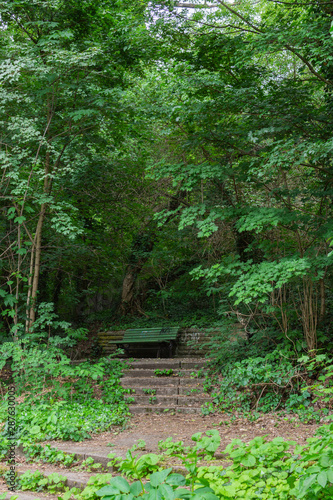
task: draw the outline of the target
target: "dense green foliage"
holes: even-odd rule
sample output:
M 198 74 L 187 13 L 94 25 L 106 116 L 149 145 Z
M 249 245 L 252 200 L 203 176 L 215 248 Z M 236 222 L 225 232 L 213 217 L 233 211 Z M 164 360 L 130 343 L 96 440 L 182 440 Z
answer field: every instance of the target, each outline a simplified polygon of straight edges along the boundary
M 70 364 L 70 360 L 61 350 L 57 344 L 52 348 L 43 344 L 35 344 L 26 342 L 23 349 L 16 343 L 4 343 L 2 350 L 2 355 L 6 354 L 7 358 L 12 357 L 12 381 L 16 388 L 16 396 L 21 397 L 21 402 L 16 404 L 15 411 L 16 432 L 15 437 L 17 444 L 26 447 L 35 442 L 58 439 L 79 441 L 90 438 L 90 434 L 107 430 L 114 425 L 124 425 L 129 413 L 123 396 L 126 391 L 120 384 L 121 372 L 125 365 L 121 360 L 112 358 L 102 358 L 96 363 L 87 362 L 76 365 Z M 0 404 L 0 421 L 5 423 L 0 432 L 0 457 L 5 458 L 10 443 L 11 431 L 8 419 L 8 396 L 5 391 L 6 386 L 2 384 L 3 398 Z M 3 365 L 7 362 L 4 356 Z
M 17 438 L 27 446 L 46 439 L 80 439 L 125 421 L 127 412 L 119 382 L 122 364 L 91 347 L 88 361 L 76 367 L 71 362 L 100 329 L 164 325 L 211 327 L 220 334 L 211 342 L 207 389 L 214 384 L 214 400 L 203 412 L 242 410 L 249 413 L 277 411 L 296 412 L 304 422 L 319 421 L 331 411 L 332 380 L 333 178 L 332 162 L 333 62 L 332 4 L 319 1 L 240 0 L 235 3 L 218 0 L 211 6 L 199 0 L 190 3 L 171 0 L 48 0 L 0 0 L 1 41 L 0 50 L 0 312 L 0 422 L 6 420 L 8 384 L 14 383 L 22 402 L 17 405 Z M 150 492 L 129 487 L 125 480 L 107 486 L 111 498 L 159 497 L 160 492 L 194 499 L 199 482 L 207 498 L 254 497 L 271 498 L 329 498 L 331 494 L 331 427 L 323 427 L 324 436 L 298 452 L 303 456 L 299 466 L 290 443 L 256 441 L 227 449 L 233 465 L 223 470 L 189 470 L 191 493 L 177 492 L 179 484 L 171 482 L 169 471 L 150 478 Z M 8 448 L 8 425 L 1 428 L 0 455 Z M 47 479 L 35 476 L 34 484 L 47 484 Z M 91 499 L 104 480 L 97 478 Z M 51 478 L 50 489 L 60 480 Z
M 259 331 L 274 338 L 279 333 L 299 351 L 331 345 L 330 319 L 332 262 L 329 245 L 332 234 L 331 118 L 333 73 L 331 69 L 331 11 L 327 5 L 243 1 L 232 7 L 220 0 L 214 9 L 183 7 L 170 2 L 126 2 L 109 0 L 95 6 L 90 2 L 28 2 L 19 0 L 0 3 L 0 14 L 3 20 L 0 81 L 2 94 L 1 121 L 2 196 L 1 257 L 3 334 L 23 336 L 32 329 L 42 303 L 52 303 L 62 319 L 80 325 L 117 323 L 120 314 L 126 315 L 125 325 L 140 315 L 153 322 L 162 317 L 189 325 L 210 323 L 219 318 L 241 322 L 249 336 Z

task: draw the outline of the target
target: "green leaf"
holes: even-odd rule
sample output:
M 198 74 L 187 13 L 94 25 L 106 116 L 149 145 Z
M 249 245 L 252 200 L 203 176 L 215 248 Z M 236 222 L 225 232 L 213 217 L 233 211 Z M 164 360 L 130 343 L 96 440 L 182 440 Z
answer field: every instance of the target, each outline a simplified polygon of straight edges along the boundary
M 251 467 L 255 465 L 256 464 L 256 460 L 254 456 L 250 454 L 246 456 L 241 460 L 241 461 L 243 465 L 247 467 Z
M 114 486 L 119 489 L 120 492 L 124 493 L 128 493 L 130 492 L 130 488 L 128 482 L 123 478 L 119 476 L 112 478 L 111 482 L 110 480 L 110 485 Z
M 172 499 L 175 497 L 174 492 L 171 486 L 166 484 L 161 484 L 160 486 L 159 484 L 158 490 L 161 494 L 163 498 L 168 499 L 166 500 Z
M 26 219 L 26 217 L 24 216 L 19 216 L 14 219 L 14 223 L 22 224 Z
M 106 496 L 107 495 L 114 495 L 118 494 L 120 490 L 116 487 L 112 485 L 109 485 L 105 486 L 96 492 L 96 495 L 102 497 Z
M 332 470 L 328 470 L 327 473 L 327 477 L 329 482 L 332 483 L 333 483 L 333 470 L 331 469 Z
M 176 498 L 185 499 L 189 498 L 189 494 L 190 494 L 189 490 L 182 488 L 175 490 L 176 496 L 177 494 Z
M 172 470 L 172 467 L 158 472 L 156 472 L 150 475 L 150 482 L 153 487 L 157 487 L 159 484 L 163 483 Z
M 30 429 L 30 433 L 33 434 L 37 434 L 41 432 L 41 429 L 39 425 L 35 425 Z
M 210 492 L 198 492 L 190 499 L 193 500 L 219 500 L 217 496 L 214 493 Z
M 191 438 L 193 441 L 197 441 L 200 440 L 200 439 L 202 435 L 202 433 L 200 432 L 193 434 Z
M 162 493 L 157 489 L 154 488 L 150 490 L 146 498 L 148 499 L 146 500 L 164 500 Z
M 323 471 L 319 473 L 317 477 L 317 480 L 321 487 L 322 486 L 324 489 L 327 483 L 328 478 L 327 473 L 326 471 Z
M 134 495 L 138 496 L 142 491 L 142 487 L 140 481 L 135 481 L 137 482 L 133 482 L 130 486 L 130 492 Z
M 308 477 L 304 478 L 304 480 L 300 480 L 299 489 L 299 494 L 300 498 L 307 494 L 310 487 L 315 483 L 317 479 L 317 474 L 316 476 L 315 474 Z
M 168 476 L 165 481 L 168 484 L 175 486 L 184 486 L 186 483 L 185 477 L 182 475 L 177 473 L 173 473 Z

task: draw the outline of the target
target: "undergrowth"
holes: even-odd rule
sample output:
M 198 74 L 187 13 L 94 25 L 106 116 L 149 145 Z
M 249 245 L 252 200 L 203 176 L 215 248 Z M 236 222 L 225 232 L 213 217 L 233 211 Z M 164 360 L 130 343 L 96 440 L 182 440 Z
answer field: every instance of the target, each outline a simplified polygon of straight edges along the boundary
M 257 437 L 248 443 L 235 439 L 224 450 L 224 466 L 220 461 L 214 463 L 214 455 L 220 444 L 220 437 L 216 429 L 209 431 L 204 434 L 198 433 L 192 436 L 194 446 L 185 446 L 181 441 L 173 442 L 171 438 L 159 443 L 160 455 L 149 453 L 141 456 L 133 453 L 143 446 L 131 447 L 125 458 L 111 457 L 111 464 L 117 468 L 120 476 L 113 477 L 109 474 L 97 474 L 90 478 L 86 487 L 83 491 L 65 486 L 65 477 L 54 473 L 46 477 L 40 472 L 26 472 L 18 479 L 22 490 L 57 492 L 59 500 L 132 500 L 136 499 L 151 500 L 174 500 L 178 499 L 201 500 L 226 500 L 232 498 L 271 500 L 330 500 L 333 495 L 333 423 L 321 426 L 313 438 L 308 439 L 306 445 L 300 447 L 294 442 L 278 437 L 269 442 L 263 437 Z M 171 458 L 180 458 L 185 468 L 185 475 L 174 473 L 172 467 L 167 467 L 166 459 Z M 202 466 L 199 462 L 201 457 L 210 460 L 210 464 Z
M 306 355 L 293 349 L 285 341 L 272 350 L 266 349 L 264 344 L 262 354 L 258 357 L 258 339 L 255 339 L 255 355 L 252 343 L 241 337 L 230 340 L 230 333 L 228 340 L 215 338 L 210 344 L 209 360 L 207 364 L 204 387 L 212 396 L 212 402 L 206 403 L 203 408 L 203 413 L 208 414 L 218 411 L 231 412 L 239 411 L 248 414 L 255 412 L 264 413 L 282 411 L 288 413 L 296 413 L 304 423 L 314 422 L 319 423 L 323 417 L 329 414 L 332 408 L 333 378 L 333 360 L 328 354 L 322 354 L 318 351 Z M 247 355 L 245 349 L 247 345 Z
M 87 361 L 74 366 L 62 348 L 66 345 L 74 345 L 86 335 L 86 331 L 67 329 L 63 336 L 49 334 L 47 319 L 47 314 L 41 316 L 39 323 L 40 330 L 32 333 L 30 338 L 22 337 L 20 342 L 8 342 L 0 345 L 0 370 L 7 363 L 11 371 L 11 379 L 4 381 L 15 389 L 15 436 L 8 422 L 8 396 L 6 385 L 2 385 L 2 396 L 0 400 L 0 422 L 4 424 L 0 432 L 0 458 L 6 455 L 9 445 L 9 440 L 15 438 L 17 444 L 26 446 L 32 443 L 48 440 L 71 440 L 78 441 L 89 438 L 91 434 L 104 431 L 115 425 L 125 425 L 129 414 L 128 407 L 123 397 L 128 390 L 121 388 L 120 381 L 122 370 L 127 364 L 114 356 L 105 357 L 96 362 Z M 55 329 L 65 325 L 49 320 Z

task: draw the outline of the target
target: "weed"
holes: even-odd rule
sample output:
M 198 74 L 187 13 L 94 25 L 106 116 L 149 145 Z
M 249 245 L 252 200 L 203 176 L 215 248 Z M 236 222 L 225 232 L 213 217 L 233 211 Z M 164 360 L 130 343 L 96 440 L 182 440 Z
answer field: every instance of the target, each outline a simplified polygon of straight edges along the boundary
M 142 392 L 145 394 L 150 395 L 148 394 L 155 395 L 156 393 L 156 389 L 146 388 L 141 390 L 143 391 Z
M 156 369 L 154 372 L 156 376 L 172 376 L 174 373 L 173 369 Z

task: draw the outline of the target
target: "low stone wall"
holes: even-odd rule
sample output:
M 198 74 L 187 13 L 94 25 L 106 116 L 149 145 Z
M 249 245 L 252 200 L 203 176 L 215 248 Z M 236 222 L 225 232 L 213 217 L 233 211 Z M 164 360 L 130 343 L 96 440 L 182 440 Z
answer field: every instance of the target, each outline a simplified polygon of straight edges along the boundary
M 96 335 L 98 335 L 98 341 L 99 345 L 103 348 L 103 352 L 108 355 L 113 353 L 115 352 L 117 348 L 115 344 L 110 344 L 109 341 L 117 340 L 121 341 L 123 337 L 124 333 L 124 331 L 109 331 L 105 332 L 100 332 Z
M 215 335 L 218 335 L 219 331 L 211 331 L 209 328 L 208 330 L 195 328 L 185 328 L 180 330 L 178 340 L 175 357 L 204 357 L 207 352 L 208 352 L 209 348 L 207 345 Z

